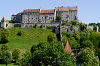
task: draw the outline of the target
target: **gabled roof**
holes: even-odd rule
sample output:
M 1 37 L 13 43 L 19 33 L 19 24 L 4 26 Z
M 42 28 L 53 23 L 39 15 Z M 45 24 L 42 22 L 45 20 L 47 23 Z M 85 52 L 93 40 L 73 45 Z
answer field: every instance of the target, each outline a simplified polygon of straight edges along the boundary
M 40 14 L 41 12 L 42 14 L 45 13 L 54 13 L 55 12 L 53 8 L 52 10 L 41 10 Z
M 72 6 L 74 7 L 57 7 L 57 11 L 66 11 L 77 10 L 77 6 Z
M 27 9 L 23 11 L 24 13 L 27 12 L 40 12 L 40 9 Z
M 68 41 L 67 41 L 64 49 L 65 51 L 72 52 L 72 50 Z
M 1 21 L 2 22 L 6 21 L 5 17 L 3 17 Z

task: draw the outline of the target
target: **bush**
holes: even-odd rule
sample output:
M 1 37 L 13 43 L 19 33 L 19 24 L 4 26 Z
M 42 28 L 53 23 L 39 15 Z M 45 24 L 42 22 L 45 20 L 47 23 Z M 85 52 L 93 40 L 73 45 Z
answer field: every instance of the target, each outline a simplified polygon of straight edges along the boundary
M 80 46 L 82 47 L 80 48 L 84 48 L 88 47 L 92 49 L 94 48 L 92 47 L 94 47 L 92 42 L 89 40 L 85 40 L 87 41 L 83 41 Z
M 89 48 L 85 48 L 81 50 L 78 54 L 77 58 L 77 62 L 84 65 L 85 66 L 93 66 L 91 65 L 95 66 L 99 66 L 99 60 L 96 56 L 95 58 L 95 54 L 93 50 Z
M 19 65 L 20 66 L 31 66 L 31 60 L 32 62 L 31 58 L 32 59 L 31 53 L 28 51 L 26 51 L 26 52 L 22 54 L 22 57 L 20 61 L 18 62 L 20 62 Z
M 61 43 L 60 42 L 56 42 L 52 43 L 42 42 L 43 43 L 39 44 L 39 48 L 38 46 L 36 47 L 40 49 L 38 49 L 32 54 L 31 63 L 32 65 L 37 66 L 42 66 L 40 65 L 47 66 L 73 66 L 73 64 L 71 60 L 70 59 L 70 53 L 64 51 L 64 48 L 63 48 Z
M 72 25 L 77 25 L 77 21 L 75 20 L 73 20 L 72 23 Z
M 1 51 L 5 51 L 10 49 L 9 48 L 7 44 L 1 46 Z
M 17 62 L 20 58 L 20 50 L 18 49 L 14 49 L 12 52 L 12 59 Z
M 8 51 L 4 51 L 2 54 L 2 60 L 5 65 L 6 63 L 6 66 L 7 66 L 7 64 L 11 62 L 11 53 Z
M 22 35 L 22 32 L 20 31 L 18 31 L 17 35 L 20 36 Z
M 66 25 L 65 21 L 63 24 L 62 22 L 62 26 L 65 26 Z
M 57 41 L 57 39 L 56 34 L 51 34 L 49 35 L 48 36 L 47 41 L 50 42 Z
M 3 29 L 1 33 L 1 39 L 0 43 L 4 44 L 8 42 L 9 41 L 8 37 L 9 35 L 9 31 L 7 29 Z
M 60 15 L 57 15 L 56 18 L 57 21 L 62 21 L 62 19 Z
M 36 29 L 37 25 L 37 24 L 35 24 L 34 26 Z

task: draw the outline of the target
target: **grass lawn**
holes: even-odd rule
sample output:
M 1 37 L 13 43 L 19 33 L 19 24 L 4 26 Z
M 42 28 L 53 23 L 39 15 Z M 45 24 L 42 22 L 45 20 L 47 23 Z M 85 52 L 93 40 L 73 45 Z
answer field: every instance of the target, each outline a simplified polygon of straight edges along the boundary
M 9 64 L 7 66 L 19 66 L 17 65 Z M 5 66 L 7 65 L 5 64 L 0 64 L 0 66 Z
M 33 44 L 37 44 L 42 41 L 47 41 L 47 37 L 50 33 L 54 33 L 50 30 L 46 30 L 39 28 L 30 28 L 26 27 L 28 28 L 11 28 L 9 29 L 10 33 L 9 38 L 9 42 L 7 43 L 10 48 L 17 48 L 26 49 L 30 49 L 31 48 Z M 20 30 L 22 33 L 21 37 L 20 35 L 19 37 L 17 34 Z

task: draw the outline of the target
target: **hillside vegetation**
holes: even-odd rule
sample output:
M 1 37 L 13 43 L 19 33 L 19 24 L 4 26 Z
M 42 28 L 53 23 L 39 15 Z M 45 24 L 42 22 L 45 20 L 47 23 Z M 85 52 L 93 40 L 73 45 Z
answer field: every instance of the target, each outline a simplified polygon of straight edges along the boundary
M 26 27 L 28 28 L 12 28 L 8 29 L 10 34 L 9 35 L 9 42 L 7 43 L 10 48 L 17 48 L 26 49 L 30 49 L 32 46 L 33 45 L 37 44 L 43 41 L 47 41 L 47 37 L 51 32 L 52 34 L 52 30 L 46 30 L 38 28 L 30 28 Z M 1 29 L 0 32 L 1 34 Z M 20 34 L 21 34 L 21 35 L 20 36 Z

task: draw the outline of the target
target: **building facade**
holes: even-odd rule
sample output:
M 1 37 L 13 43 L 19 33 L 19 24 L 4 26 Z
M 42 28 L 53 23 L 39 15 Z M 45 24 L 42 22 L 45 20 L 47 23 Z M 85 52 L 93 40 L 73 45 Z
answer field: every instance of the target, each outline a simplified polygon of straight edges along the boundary
M 18 15 L 13 15 L 11 16 L 11 20 L 16 21 L 14 22 L 18 22 L 22 24 L 28 24 L 41 23 L 48 23 L 55 22 L 57 14 L 58 15 L 60 15 L 62 19 L 62 23 L 63 22 L 69 23 L 74 20 L 78 20 L 77 13 L 77 6 L 72 6 L 74 7 L 57 7 L 54 9 L 48 10 L 34 9 L 27 9 L 22 12 L 17 14 Z

